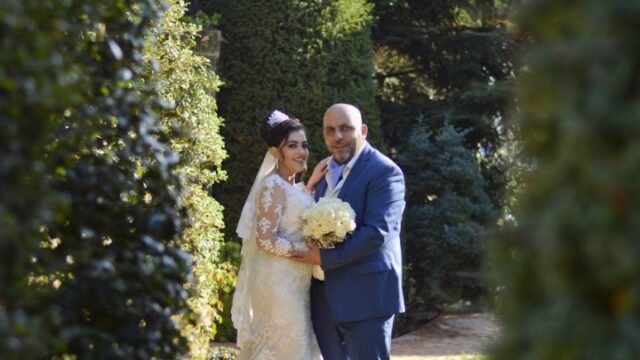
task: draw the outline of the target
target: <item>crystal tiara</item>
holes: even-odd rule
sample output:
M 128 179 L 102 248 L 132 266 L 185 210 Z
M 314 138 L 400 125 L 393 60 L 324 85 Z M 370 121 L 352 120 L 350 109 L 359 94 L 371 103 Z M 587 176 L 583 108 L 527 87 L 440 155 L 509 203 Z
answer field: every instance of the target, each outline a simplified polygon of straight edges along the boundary
M 272 112 L 269 116 L 267 123 L 270 126 L 274 126 L 279 123 L 285 121 L 289 119 L 288 115 L 276 109 L 276 110 L 272 111 Z

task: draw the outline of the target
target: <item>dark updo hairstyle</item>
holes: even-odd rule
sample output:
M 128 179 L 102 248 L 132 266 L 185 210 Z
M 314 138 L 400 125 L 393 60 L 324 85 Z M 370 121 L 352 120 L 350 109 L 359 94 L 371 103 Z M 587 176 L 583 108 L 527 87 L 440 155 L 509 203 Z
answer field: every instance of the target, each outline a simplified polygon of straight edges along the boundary
M 288 138 L 290 133 L 300 130 L 304 131 L 304 127 L 299 119 L 275 110 L 264 119 L 260 132 L 261 138 L 268 147 L 274 147 L 279 148 Z M 279 121 L 269 121 L 274 116 L 280 116 Z M 277 115 L 273 114 L 277 112 Z M 287 119 L 284 119 L 285 115 Z

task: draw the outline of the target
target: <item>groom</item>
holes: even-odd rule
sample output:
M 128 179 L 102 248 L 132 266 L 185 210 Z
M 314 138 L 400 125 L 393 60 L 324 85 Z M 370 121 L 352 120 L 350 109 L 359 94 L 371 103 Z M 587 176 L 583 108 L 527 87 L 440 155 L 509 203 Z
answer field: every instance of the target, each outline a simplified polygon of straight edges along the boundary
M 333 249 L 313 249 L 309 252 L 293 254 L 297 260 L 321 266 L 324 271 L 324 280 L 313 279 L 311 287 L 311 308 L 314 331 L 325 360 L 356 360 L 389 359 L 392 328 L 395 314 L 405 312 L 401 284 L 402 262 L 399 236 L 402 216 L 405 206 L 405 187 L 403 174 L 397 165 L 366 142 L 367 129 L 357 108 L 348 104 L 334 104 L 326 112 L 323 119 L 323 131 L 325 143 L 332 155 L 325 178 L 316 185 L 314 197 L 336 197 L 350 204 L 356 214 L 356 230 Z

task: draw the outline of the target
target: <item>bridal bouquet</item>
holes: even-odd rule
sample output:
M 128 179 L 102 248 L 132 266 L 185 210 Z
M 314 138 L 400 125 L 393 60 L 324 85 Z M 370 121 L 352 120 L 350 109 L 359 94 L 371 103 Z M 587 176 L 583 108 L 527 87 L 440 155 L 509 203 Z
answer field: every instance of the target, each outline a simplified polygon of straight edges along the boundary
M 335 248 L 335 244 L 344 241 L 345 236 L 350 233 L 355 229 L 355 212 L 348 203 L 344 202 L 337 198 L 322 198 L 317 202 L 304 211 L 301 216 L 303 221 L 302 234 L 307 243 L 311 244 L 323 249 Z

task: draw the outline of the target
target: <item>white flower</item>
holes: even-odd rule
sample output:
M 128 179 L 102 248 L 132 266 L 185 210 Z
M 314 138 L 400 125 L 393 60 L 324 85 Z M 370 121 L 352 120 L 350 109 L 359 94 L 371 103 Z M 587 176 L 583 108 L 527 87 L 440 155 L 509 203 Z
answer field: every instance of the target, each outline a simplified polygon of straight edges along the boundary
M 343 241 L 347 234 L 351 233 L 355 228 L 355 213 L 348 203 L 342 201 L 336 198 L 321 198 L 318 203 L 314 204 L 302 213 L 303 226 L 302 233 L 307 242 L 322 248 L 333 248 L 335 244 Z

